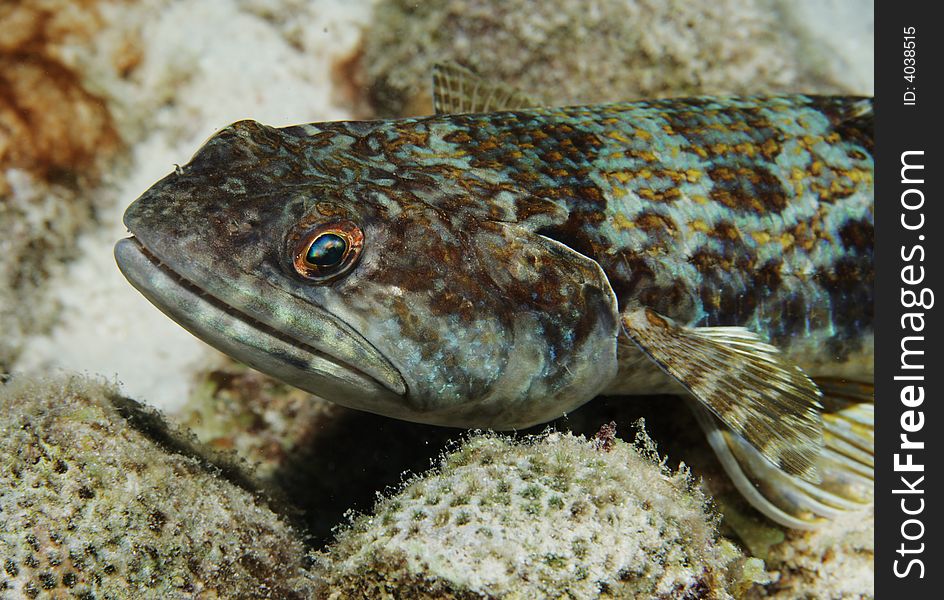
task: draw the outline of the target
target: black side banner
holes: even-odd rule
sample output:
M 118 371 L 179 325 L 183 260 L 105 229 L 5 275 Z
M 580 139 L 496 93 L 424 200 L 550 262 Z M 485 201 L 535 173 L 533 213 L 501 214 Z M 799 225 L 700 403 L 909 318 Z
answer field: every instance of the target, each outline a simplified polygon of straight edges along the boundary
M 876 259 L 875 308 L 876 334 L 876 597 L 881 598 L 940 598 L 939 570 L 944 556 L 944 537 L 940 517 L 944 463 L 944 414 L 938 405 L 944 385 L 942 314 L 938 306 L 944 255 L 941 233 L 944 217 L 941 207 L 944 172 L 941 77 L 944 64 L 944 33 L 935 3 L 876 1 L 876 84 L 875 107 Z

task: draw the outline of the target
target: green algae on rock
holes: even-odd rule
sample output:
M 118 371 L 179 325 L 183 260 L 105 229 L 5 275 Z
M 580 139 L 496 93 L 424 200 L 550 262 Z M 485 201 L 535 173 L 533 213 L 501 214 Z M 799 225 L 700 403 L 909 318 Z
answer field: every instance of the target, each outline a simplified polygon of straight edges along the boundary
M 445 457 L 434 471 L 408 481 L 399 492 L 378 502 L 372 515 L 359 515 L 316 560 L 322 579 L 322 592 L 334 598 L 373 598 L 393 589 L 410 598 L 526 598 L 551 597 L 593 598 L 680 597 L 729 598 L 742 594 L 760 571 L 757 559 L 745 559 L 733 545 L 716 534 L 717 519 L 684 468 L 674 473 L 634 446 L 612 438 L 590 440 L 563 433 L 550 433 L 517 441 L 497 435 L 476 435 Z
M 0 596 L 36 597 L 43 593 L 89 598 L 146 596 L 163 598 L 200 597 L 310 598 L 312 585 L 301 537 L 256 496 L 222 477 L 219 470 L 185 451 L 186 442 L 175 442 L 176 432 L 161 432 L 164 422 L 156 413 L 118 396 L 114 388 L 75 376 L 39 382 L 18 378 L 0 388 L 0 462 L 0 554 L 4 559 L 0 576 Z

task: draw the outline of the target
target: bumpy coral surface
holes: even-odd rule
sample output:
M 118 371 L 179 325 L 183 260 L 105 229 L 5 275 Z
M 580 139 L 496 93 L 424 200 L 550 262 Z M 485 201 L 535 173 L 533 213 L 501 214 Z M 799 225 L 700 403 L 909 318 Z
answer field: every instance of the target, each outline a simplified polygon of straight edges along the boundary
M 456 61 L 489 78 L 505 81 L 553 104 L 605 102 L 702 93 L 754 93 L 808 89 L 808 76 L 793 40 L 770 3 L 760 0 L 724 0 L 717 2 L 691 2 L 684 0 L 596 0 L 592 2 L 532 2 L 528 0 L 472 0 L 468 2 L 387 0 L 378 5 L 374 25 L 366 36 L 364 63 L 372 103 L 382 115 L 420 114 L 428 111 L 429 70 L 436 61 Z
M 434 472 L 408 482 L 398 493 L 379 502 L 373 514 L 357 517 L 326 552 L 317 556 L 326 592 L 336 598 L 373 598 L 393 589 L 404 598 L 540 598 L 544 597 L 607 598 L 726 598 L 741 588 L 746 563 L 734 547 L 716 537 L 714 517 L 706 510 L 705 501 L 684 470 L 673 473 L 631 445 L 609 437 L 590 440 L 568 434 L 552 433 L 518 442 L 493 435 L 474 436 L 454 452 L 445 456 Z
M 38 597 L 121 598 L 139 597 L 306 598 L 311 596 L 310 579 L 304 563 L 304 548 L 298 536 L 255 495 L 231 483 L 188 450 L 187 438 L 169 430 L 158 415 L 116 395 L 114 389 L 75 377 L 41 384 L 15 380 L 0 388 L 0 500 L 0 598 Z

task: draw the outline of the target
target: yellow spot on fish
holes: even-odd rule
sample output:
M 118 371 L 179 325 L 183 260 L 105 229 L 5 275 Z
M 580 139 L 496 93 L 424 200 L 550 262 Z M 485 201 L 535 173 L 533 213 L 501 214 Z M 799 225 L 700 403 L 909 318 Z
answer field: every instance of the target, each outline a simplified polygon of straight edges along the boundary
M 611 131 L 606 135 L 611 138 L 622 143 L 629 143 L 629 140 L 618 131 Z
M 778 147 L 777 142 L 772 139 L 766 140 L 761 147 L 761 151 L 767 156 L 771 156 L 776 152 Z
M 626 183 L 630 181 L 633 177 L 631 173 L 623 171 L 618 171 L 620 172 L 616 172 L 609 174 L 615 179 L 622 183 Z
M 747 179 L 753 183 L 757 183 L 759 180 L 759 174 L 754 169 L 747 167 L 739 167 L 736 172 L 739 177 Z
M 852 181 L 857 183 L 860 182 L 872 182 L 872 173 L 869 171 L 861 169 L 852 169 L 848 171 L 844 171 L 844 174 Z
M 711 146 L 711 149 L 714 154 L 726 154 L 729 150 L 728 144 L 718 143 Z
M 735 145 L 735 151 L 738 153 L 743 154 L 751 158 L 755 156 L 757 152 L 757 147 L 752 143 L 747 142 Z
M 423 153 L 417 152 L 416 154 L 417 158 L 424 159 L 446 159 L 461 158 L 467 155 L 469 153 L 464 150 L 460 150 L 453 152 L 446 152 L 436 153 L 438 152 Z
M 849 182 L 838 179 L 834 179 L 830 184 L 830 191 L 834 194 L 838 192 L 843 191 L 850 187 Z
M 616 229 L 620 231 L 630 229 L 635 227 L 635 223 L 629 219 L 621 213 L 616 213 L 613 219 Z
M 657 158 L 653 152 L 649 151 L 644 151 L 639 153 L 639 157 L 648 162 L 656 162 Z
M 760 245 L 764 245 L 770 242 L 771 237 L 769 233 L 762 231 L 756 231 L 751 234 L 754 240 Z

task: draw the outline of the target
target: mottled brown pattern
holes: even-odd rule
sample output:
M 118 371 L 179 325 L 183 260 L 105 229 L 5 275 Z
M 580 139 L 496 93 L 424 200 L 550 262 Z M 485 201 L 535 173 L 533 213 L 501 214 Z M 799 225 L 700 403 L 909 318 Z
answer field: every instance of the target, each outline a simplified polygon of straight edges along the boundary
M 769 170 L 761 167 L 743 167 L 735 168 L 723 166 L 708 170 L 708 175 L 715 184 L 709 194 L 712 199 L 731 209 L 759 213 L 780 211 L 787 206 L 787 199 L 780 182 Z
M 637 226 L 648 234 L 653 235 L 669 234 L 669 237 L 673 237 L 678 234 L 679 230 L 675 222 L 670 218 L 664 215 L 654 212 L 644 212 L 636 218 L 635 222 Z
M 850 221 L 841 228 L 839 234 L 844 248 L 860 253 L 870 253 L 874 242 L 874 225 L 870 221 L 862 219 Z
M 566 219 L 566 211 L 558 204 L 548 201 L 544 198 L 538 198 L 531 196 L 522 196 L 515 199 L 515 216 L 518 221 L 523 222 L 534 220 L 537 218 L 554 219 L 563 215 Z
M 726 265 L 722 256 L 716 253 L 706 249 L 700 249 L 693 254 L 689 260 L 701 273 L 713 273 L 719 269 L 730 268 L 730 262 Z
M 777 293 L 782 283 L 781 271 L 782 267 L 782 259 L 775 258 L 769 260 L 753 272 L 753 287 L 761 292 L 765 296 L 769 296 Z
M 839 259 L 831 270 L 820 271 L 815 278 L 819 285 L 823 286 L 830 299 L 829 311 L 832 324 L 840 334 L 827 342 L 830 353 L 841 363 L 851 354 L 859 351 L 862 347 L 862 338 L 858 333 L 872 324 L 874 315 L 873 293 L 874 279 L 871 245 L 869 245 L 868 252 Z
M 609 262 L 613 267 L 608 271 L 619 274 L 610 279 L 613 288 L 621 307 L 630 305 L 633 294 L 638 290 L 643 290 L 652 286 L 656 278 L 656 274 L 650 263 L 649 257 L 639 252 L 627 249 L 618 250 Z
M 722 221 L 718 223 L 711 229 L 707 231 L 708 235 L 721 240 L 739 240 L 741 236 L 739 231 L 736 225 L 729 221 Z
M 636 292 L 638 303 L 662 314 L 684 322 L 692 320 L 696 310 L 695 298 L 691 291 L 678 280 L 666 286 L 652 286 L 644 288 L 637 288 Z

